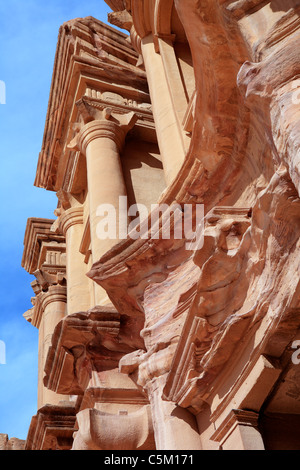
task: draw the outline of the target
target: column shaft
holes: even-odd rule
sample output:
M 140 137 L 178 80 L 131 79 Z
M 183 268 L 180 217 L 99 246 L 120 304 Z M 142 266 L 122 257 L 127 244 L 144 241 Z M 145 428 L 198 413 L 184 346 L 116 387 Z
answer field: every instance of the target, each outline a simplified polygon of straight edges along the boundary
M 84 261 L 84 255 L 79 251 L 83 233 L 83 209 L 80 207 L 73 207 L 64 212 L 60 218 L 60 227 L 66 239 L 66 262 L 67 284 L 67 311 L 68 315 L 78 312 L 87 310 L 92 307 L 91 290 L 91 282 L 86 275 L 88 268 Z
M 176 111 L 174 108 L 168 84 L 166 80 L 164 66 L 160 54 L 156 53 L 153 41 L 152 34 L 142 39 L 142 52 L 146 70 L 150 91 L 151 98 L 153 105 L 153 114 L 156 125 L 158 142 L 161 153 L 166 182 L 169 185 L 176 176 L 184 161 L 186 151 L 184 145 L 181 126 L 178 123 Z
M 97 262 L 100 258 L 116 244 L 120 241 L 118 228 L 119 216 L 119 200 L 120 196 L 127 196 L 127 192 L 120 158 L 120 154 L 124 145 L 127 133 L 135 124 L 137 117 L 134 113 L 125 114 L 112 112 L 112 110 L 107 108 L 101 114 L 100 119 L 92 120 L 83 126 L 74 140 L 70 145 L 70 148 L 78 148 L 82 153 L 86 155 L 89 205 L 90 217 L 90 225 L 92 257 L 93 263 Z M 102 205 L 108 205 L 113 208 L 114 214 L 114 221 L 116 230 L 113 235 L 106 233 L 105 236 L 100 237 L 97 228 L 98 224 L 103 220 L 104 214 L 99 214 Z M 105 291 L 97 285 L 95 285 L 95 304 L 102 305 L 110 302 Z
M 88 179 L 89 201 L 90 209 L 91 241 L 93 262 L 95 262 L 119 241 L 119 238 L 102 240 L 98 238 L 97 231 L 97 225 L 101 219 L 97 215 L 97 210 L 100 204 L 110 204 L 116 209 L 116 220 L 118 223 L 119 205 L 119 196 L 127 196 L 127 192 L 125 183 L 117 144 L 111 138 L 104 137 L 93 140 L 89 143 L 86 152 Z
M 42 310 L 43 308 L 43 314 L 39 330 L 39 357 L 41 358 L 39 364 L 39 374 L 38 397 L 38 409 L 39 409 L 46 404 L 57 405 L 62 400 L 67 400 L 66 396 L 59 395 L 52 391 L 47 389 L 43 384 L 44 368 L 49 348 L 50 347 L 53 333 L 56 326 L 66 313 L 66 288 L 62 286 L 51 286 L 43 299 Z

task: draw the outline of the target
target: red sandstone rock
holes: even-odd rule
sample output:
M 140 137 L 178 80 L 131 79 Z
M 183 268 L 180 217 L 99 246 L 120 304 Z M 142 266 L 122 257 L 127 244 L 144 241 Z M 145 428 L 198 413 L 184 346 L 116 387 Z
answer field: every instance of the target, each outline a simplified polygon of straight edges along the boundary
M 57 221 L 30 221 L 26 232 L 23 266 L 36 275 L 34 308 L 25 317 L 39 328 L 41 341 L 39 381 L 41 401 L 30 428 L 26 448 L 121 449 L 299 449 L 299 368 L 297 357 L 300 324 L 299 283 L 300 190 L 299 59 L 299 2 L 295 0 L 238 0 L 199 2 L 195 0 L 109 0 L 111 23 L 129 31 L 129 37 L 90 17 L 69 21 L 60 30 L 42 152 L 39 158 L 35 185 L 58 192 Z M 153 237 L 144 224 L 139 238 L 100 240 L 97 236 L 98 206 L 106 202 L 116 206 L 119 196 L 127 196 L 129 204 L 165 204 L 164 218 L 172 204 L 205 204 L 204 244 L 196 251 L 186 249 L 186 239 L 175 238 L 175 216 L 170 220 L 171 238 Z M 53 250 L 65 255 L 65 263 L 57 263 L 50 255 Z M 64 415 L 62 434 L 55 424 Z

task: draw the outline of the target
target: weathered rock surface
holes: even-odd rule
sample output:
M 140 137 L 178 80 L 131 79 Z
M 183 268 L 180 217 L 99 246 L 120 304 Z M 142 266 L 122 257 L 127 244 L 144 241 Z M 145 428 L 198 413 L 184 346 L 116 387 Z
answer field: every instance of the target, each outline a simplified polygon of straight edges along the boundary
M 110 0 L 110 22 L 129 31 L 129 37 L 91 18 L 72 20 L 61 27 L 43 146 L 37 167 L 36 185 L 58 193 L 57 220 L 45 231 L 32 221 L 25 238 L 24 267 L 36 275 L 34 308 L 26 315 L 40 330 L 41 345 L 40 381 L 44 406 L 32 422 L 30 448 L 69 446 L 76 450 L 99 449 L 290 449 L 300 449 L 300 438 L 294 438 L 300 423 L 299 387 L 300 369 L 295 350 L 300 344 L 300 159 L 300 39 L 299 0 L 212 0 L 199 2 L 195 0 Z M 131 232 L 103 240 L 97 234 L 101 204 L 112 204 L 118 217 L 124 217 L 118 203 L 125 196 L 136 211 L 126 215 Z M 175 236 L 186 204 L 194 209 L 203 204 L 205 217 L 200 225 L 195 210 L 189 214 L 194 228 L 203 229 L 203 243 L 192 250 L 190 237 Z M 56 423 L 54 405 L 64 407 L 68 442 L 47 424 L 49 412 Z M 141 224 L 133 228 L 130 221 L 142 209 L 140 203 L 153 210 Z M 55 250 L 66 256 L 59 270 L 50 253 Z M 157 223 L 150 227 L 151 215 L 160 211 L 150 204 L 159 203 L 162 210 Z M 161 236 L 168 220 L 170 237 Z M 60 394 L 73 406 L 62 405 Z M 43 443 L 36 430 L 43 429 Z

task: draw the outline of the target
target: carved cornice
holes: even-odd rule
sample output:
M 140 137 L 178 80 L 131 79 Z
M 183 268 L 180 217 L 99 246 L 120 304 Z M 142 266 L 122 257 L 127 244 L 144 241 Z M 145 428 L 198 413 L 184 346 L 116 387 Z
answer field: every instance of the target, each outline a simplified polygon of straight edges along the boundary
M 50 266 L 46 268 L 43 266 L 44 269 L 35 271 L 34 273 L 36 280 L 31 283 L 31 285 L 36 295 L 47 292 L 51 286 L 65 286 L 66 282 L 66 272 L 65 265 L 60 265 L 56 266 L 51 264 Z
M 92 310 L 67 316 L 58 324 L 54 332 L 45 367 L 45 374 L 44 383 L 46 387 L 58 393 L 70 395 L 82 395 L 85 390 L 93 372 L 117 368 L 119 361 L 123 355 L 132 351 L 132 346 L 122 342 L 122 336 L 127 334 L 122 331 L 125 327 L 126 319 L 121 320 L 120 315 L 114 307 L 105 307 L 96 307 Z
M 81 99 L 76 102 L 76 106 L 79 112 L 79 121 L 86 123 L 92 120 L 101 120 L 111 114 L 113 119 L 115 115 L 117 121 L 125 119 L 129 115 L 134 113 L 135 117 L 135 122 L 133 127 L 129 129 L 130 135 L 140 140 L 144 140 L 153 143 L 157 143 L 156 131 L 150 103 L 138 101 L 133 99 L 129 99 L 117 93 L 108 92 L 100 93 L 95 90 L 89 88 Z M 81 128 L 77 121 L 73 127 L 75 131 Z
M 30 300 L 34 306 L 24 314 L 25 319 L 30 322 L 35 326 L 39 328 L 45 306 L 54 301 L 59 301 L 66 302 L 66 259 L 65 254 L 66 250 L 65 237 L 61 234 L 52 231 L 54 220 L 42 219 L 28 219 L 24 241 L 24 251 L 22 261 L 22 267 L 35 276 L 36 280 L 31 283 L 33 289 L 36 296 Z
M 35 182 L 36 186 L 56 191 L 62 188 L 64 184 L 64 175 L 71 153 L 64 150 L 69 137 L 69 124 L 73 124 L 76 119 L 74 112 L 75 102 L 82 98 L 87 88 L 94 87 L 100 91 L 108 91 L 122 90 L 129 99 L 137 98 L 143 101 L 150 102 L 146 80 L 145 73 L 135 66 L 138 56 L 129 43 L 126 35 L 91 17 L 66 22 L 60 29 L 52 82 L 42 149 L 39 158 Z
M 107 108 L 111 109 L 113 113 L 117 113 L 119 115 L 133 112 L 137 115 L 139 120 L 146 120 L 153 123 L 152 107 L 147 95 L 132 97 L 126 97 L 126 90 L 113 90 L 100 92 L 100 91 L 91 87 L 87 88 L 83 97 L 75 103 L 80 106 L 80 110 L 83 116 L 85 115 L 89 116 L 90 114 L 94 115 L 98 113 L 98 115 Z M 85 113 L 84 106 L 87 108 Z M 121 92 L 121 94 L 117 92 Z
M 73 439 L 73 434 L 75 430 L 76 416 L 75 407 L 70 403 L 58 406 L 50 405 L 46 405 L 39 409 L 36 415 L 32 419 L 29 430 L 25 446 L 25 450 L 71 450 Z
M 51 227 L 55 221 L 50 219 L 30 218 L 27 223 L 24 240 L 24 248 L 22 260 L 22 267 L 28 272 L 33 275 L 45 260 L 39 258 L 42 250 L 42 245 L 52 242 L 62 247 L 64 245 L 65 239 L 63 235 L 54 233 L 51 231 Z

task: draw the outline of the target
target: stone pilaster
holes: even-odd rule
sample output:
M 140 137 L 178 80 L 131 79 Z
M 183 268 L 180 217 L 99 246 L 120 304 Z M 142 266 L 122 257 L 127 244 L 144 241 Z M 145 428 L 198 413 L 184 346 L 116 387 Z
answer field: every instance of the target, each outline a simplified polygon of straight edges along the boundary
M 156 53 L 152 35 L 150 34 L 143 38 L 141 45 L 143 58 L 147 74 L 151 97 L 153 101 L 153 113 L 157 129 L 157 136 L 163 164 L 166 183 L 170 185 L 177 175 L 184 161 L 186 153 L 181 123 L 179 123 L 174 107 L 172 99 L 166 78 L 164 64 L 161 55 Z M 168 48 L 168 44 L 164 42 L 163 50 L 166 56 L 171 53 L 171 58 L 174 53 L 172 47 Z M 176 94 L 178 93 L 178 89 L 176 89 Z M 184 108 L 186 111 L 187 104 Z
M 66 210 L 59 216 L 58 223 L 59 230 L 63 233 L 66 239 L 66 270 L 68 282 L 67 285 L 67 296 L 68 300 L 67 305 L 67 311 L 68 315 L 76 312 L 88 310 L 91 306 L 91 297 L 90 293 L 91 287 L 91 281 L 87 278 L 85 270 L 86 266 L 84 262 L 84 257 L 80 252 L 80 245 L 83 233 L 83 208 L 81 207 L 73 207 Z
M 265 449 L 262 437 L 258 429 L 258 413 L 242 410 L 232 410 L 224 421 L 219 427 L 213 435 L 211 439 L 220 443 L 220 449 L 223 450 L 266 450 Z
M 66 286 L 58 285 L 54 285 L 49 287 L 47 292 L 41 293 L 39 298 L 41 313 L 41 320 L 39 326 L 39 364 L 38 409 L 47 404 L 57 405 L 62 400 L 66 398 L 61 395 L 57 394 L 46 388 L 43 383 L 44 368 L 55 327 L 64 316 L 66 312 L 67 296 L 67 291 Z
M 97 233 L 97 226 L 104 214 L 99 212 L 99 206 L 108 204 L 115 209 L 116 222 L 125 215 L 119 213 L 119 197 L 127 194 L 120 157 L 127 133 L 134 125 L 137 119 L 135 113 L 120 114 L 113 112 L 109 109 L 96 110 L 82 100 L 78 105 L 84 122 L 78 126 L 78 132 L 68 148 L 79 149 L 86 157 L 87 165 L 87 174 L 89 193 L 90 223 L 92 255 L 93 262 L 95 262 L 119 241 L 118 232 L 109 238 L 103 239 Z M 95 298 L 96 304 L 103 304 L 108 300 L 105 291 L 100 286 L 95 286 Z

